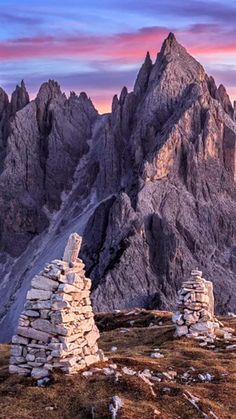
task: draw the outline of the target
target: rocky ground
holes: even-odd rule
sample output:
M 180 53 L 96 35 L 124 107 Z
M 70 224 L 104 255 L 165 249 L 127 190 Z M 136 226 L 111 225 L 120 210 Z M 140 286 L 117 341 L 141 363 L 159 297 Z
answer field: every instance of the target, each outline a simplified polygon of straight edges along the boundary
M 236 318 L 232 316 L 220 317 L 225 326 L 234 329 L 232 341 L 220 338 L 214 342 L 194 341 L 187 338 L 173 339 L 174 327 L 171 323 L 171 313 L 156 311 L 134 310 L 130 312 L 117 312 L 109 314 L 100 314 L 96 316 L 96 322 L 101 332 L 100 346 L 109 358 L 108 362 L 97 364 L 73 376 L 66 376 L 58 372 L 53 377 L 49 386 L 45 388 L 38 387 L 33 379 L 8 375 L 9 345 L 0 346 L 0 419 L 55 418 L 59 419 L 80 418 L 118 418 L 122 419 L 181 418 L 187 419 L 204 418 L 236 418 L 236 399 L 234 395 L 236 388 Z M 118 408 L 118 413 L 112 412 L 112 401 Z

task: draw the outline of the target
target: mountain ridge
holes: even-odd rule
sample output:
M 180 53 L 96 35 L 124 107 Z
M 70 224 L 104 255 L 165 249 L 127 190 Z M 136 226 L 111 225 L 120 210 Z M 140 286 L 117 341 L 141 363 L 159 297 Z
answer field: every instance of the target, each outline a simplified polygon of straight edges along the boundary
M 2 276 L 0 287 L 0 322 L 3 332 L 3 340 L 10 337 L 34 271 L 41 269 L 47 260 L 60 257 L 60 252 L 73 229 L 84 236 L 81 255 L 86 265 L 86 269 L 93 281 L 93 304 L 96 311 L 140 306 L 146 308 L 173 308 L 179 282 L 197 265 L 215 285 L 216 303 L 218 312 L 235 311 L 236 297 L 234 292 L 236 247 L 236 154 L 235 150 L 236 138 L 235 111 L 224 88 L 216 85 L 213 78 L 208 76 L 203 68 L 177 41 L 171 33 L 164 43 L 153 64 L 148 52 L 138 75 L 132 93 L 123 88 L 119 97 L 114 95 L 111 114 L 99 115 L 86 94 L 65 96 L 56 82 L 50 81 L 42 86 L 36 99 L 19 110 L 11 122 L 11 131 L 7 141 L 6 155 L 0 180 L 0 233 Z M 13 278 L 10 285 L 8 278 Z

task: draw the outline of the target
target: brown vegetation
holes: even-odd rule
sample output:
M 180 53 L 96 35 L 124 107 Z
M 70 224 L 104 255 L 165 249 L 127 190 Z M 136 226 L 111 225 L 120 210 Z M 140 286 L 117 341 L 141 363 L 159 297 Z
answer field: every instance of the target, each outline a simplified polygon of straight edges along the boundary
M 174 329 L 170 320 L 170 313 L 154 311 L 139 310 L 130 314 L 124 313 L 101 314 L 96 317 L 97 324 L 101 331 L 100 346 L 109 357 L 109 361 L 104 364 L 95 364 L 100 368 L 108 367 L 112 364 L 116 364 L 115 374 L 107 377 L 102 370 L 93 373 L 90 377 L 84 377 L 81 373 L 71 376 L 67 376 L 60 373 L 55 374 L 49 387 L 43 388 L 36 387 L 34 379 L 9 375 L 8 370 L 9 346 L 5 345 L 0 346 L 0 419 L 52 418 L 63 419 L 111 418 L 109 411 L 109 403 L 112 396 L 117 395 L 123 400 L 123 406 L 117 418 L 121 419 L 178 418 L 191 419 L 207 417 L 211 418 L 230 419 L 236 418 L 236 353 L 232 351 L 226 351 L 220 341 L 216 343 L 216 348 L 211 350 L 199 346 L 199 342 L 190 340 L 186 338 L 178 340 L 173 338 Z M 149 369 L 157 380 L 144 380 L 137 374 L 132 376 L 125 374 L 122 370 L 125 366 L 136 372 Z M 208 373 L 215 377 L 209 382 L 202 382 L 198 375 Z M 157 347 L 165 357 L 156 360 L 150 356 Z M 236 319 L 224 318 L 224 324 L 231 327 L 236 328 Z M 193 406 L 189 400 L 194 396 L 198 398 L 197 407 Z M 116 351 L 112 352 L 111 347 L 117 347 Z

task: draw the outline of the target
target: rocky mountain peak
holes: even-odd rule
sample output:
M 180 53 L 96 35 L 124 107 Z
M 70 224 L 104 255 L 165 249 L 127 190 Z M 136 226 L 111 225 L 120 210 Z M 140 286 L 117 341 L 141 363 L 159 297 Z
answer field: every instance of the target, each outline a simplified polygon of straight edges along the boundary
M 49 80 L 49 81 L 45 83 L 41 86 L 36 98 L 35 101 L 37 108 L 37 117 L 39 129 L 42 135 L 48 135 L 50 131 L 51 127 L 51 122 L 50 124 L 51 116 L 51 111 L 49 110 L 50 104 L 54 98 L 63 97 L 60 86 L 57 82 L 53 80 Z M 63 98 L 66 99 L 66 97 Z
M 179 49 L 179 47 L 183 48 L 177 41 L 176 37 L 175 37 L 174 33 L 170 32 L 168 36 L 164 41 L 162 45 L 161 52 L 162 54 L 166 54 L 171 52 L 175 50 L 175 49 Z
M 162 44 L 160 51 L 157 55 L 157 60 L 160 61 L 160 59 L 168 62 L 175 59 L 175 60 L 180 61 L 187 55 L 193 60 L 195 61 L 192 56 L 190 56 L 186 50 L 177 40 L 174 34 L 171 32 Z
M 7 94 L 1 87 L 0 90 L 0 172 L 2 171 L 2 167 L 5 153 L 6 139 L 8 134 L 9 128 L 9 99 Z
M 4 89 L 0 88 L 0 115 L 1 115 L 3 110 L 8 106 L 9 102 L 8 96 L 6 92 L 5 93 Z
M 112 114 L 114 114 L 119 104 L 119 100 L 117 95 L 118 94 L 114 95 L 112 102 Z
M 120 97 L 119 98 L 119 102 L 121 105 L 125 103 L 124 102 L 126 98 L 127 94 L 128 96 L 128 91 L 126 86 L 124 86 L 121 91 Z
M 188 84 L 195 81 L 203 81 L 206 76 L 205 72 L 202 66 L 195 58 L 191 56 L 188 52 L 176 39 L 173 33 L 170 33 L 168 37 L 164 41 L 161 48 L 160 53 L 158 53 L 157 58 L 150 78 L 152 82 L 156 79 L 165 77 L 166 71 L 171 75 L 172 72 L 171 84 L 174 84 L 176 80 L 183 79 L 183 83 Z
M 35 263 L 40 268 L 52 258 L 59 258 L 71 228 L 84 236 L 81 251 L 89 275 L 93 281 L 93 305 L 98 310 L 121 309 L 130 307 L 169 308 L 175 304 L 177 290 L 182 279 L 188 275 L 190 267 L 197 266 L 215 283 L 217 312 L 235 311 L 236 298 L 232 291 L 235 283 L 236 191 L 236 162 L 235 158 L 236 128 L 227 94 L 223 86 L 217 88 L 213 79 L 207 76 L 202 66 L 179 43 L 171 33 L 163 44 L 154 65 L 148 53 L 137 77 L 133 93 L 124 88 L 119 96 L 114 96 L 111 115 L 99 116 L 85 92 L 79 96 L 72 94 L 68 100 L 62 93 L 58 84 L 51 80 L 41 87 L 36 99 L 17 113 L 12 123 L 13 129 L 7 141 L 8 147 L 3 172 L 0 176 L 0 246 L 7 256 L 18 257 L 17 262 L 2 268 L 2 278 L 9 290 L 7 297 L 4 287 L 0 288 L 0 299 L 3 303 L 0 316 L 6 336 L 19 310 L 22 285 L 26 291 Z M 9 285 L 8 277 L 14 278 Z M 14 295 L 17 305 L 12 304 Z
M 53 80 L 49 80 L 49 81 L 42 84 L 37 95 L 36 99 L 36 103 L 39 105 L 41 103 L 47 104 L 45 103 L 47 103 L 58 96 L 62 95 L 61 89 L 59 83 Z
M 21 110 L 23 108 L 28 104 L 30 100 L 28 92 L 27 92 L 24 80 L 22 80 L 20 85 L 17 85 L 13 93 L 12 93 L 10 105 L 10 112 L 11 116 L 15 115 L 17 111 Z
M 225 88 L 221 83 L 217 90 L 216 98 L 219 100 L 222 105 L 223 108 L 227 114 L 229 114 L 233 119 L 234 113 L 234 109 L 232 105 L 228 94 Z
M 171 33 L 164 42 L 153 66 L 149 65 L 150 74 L 146 76 L 148 80 L 146 89 L 147 95 L 146 99 L 146 114 L 148 118 L 155 118 L 155 125 L 162 127 L 164 123 L 168 120 L 171 114 L 177 110 L 179 105 L 182 101 L 184 96 L 193 99 L 201 95 L 203 90 L 207 90 L 206 78 L 206 74 L 201 64 L 190 55 L 183 46 L 179 44 L 173 34 Z M 143 103 L 141 107 L 145 106 Z M 142 114 L 145 115 L 144 111 Z
M 153 67 L 153 65 L 152 61 L 150 57 L 150 53 L 148 52 L 147 52 L 144 63 L 143 64 L 137 76 L 137 78 L 134 87 L 134 93 L 138 96 L 142 95 L 146 90 L 147 88 L 150 74 Z
M 81 110 L 86 111 L 84 112 L 88 113 L 93 116 L 98 114 L 97 110 L 95 108 L 91 99 L 85 92 L 81 92 L 79 95 L 78 100 L 78 102 L 81 108 Z

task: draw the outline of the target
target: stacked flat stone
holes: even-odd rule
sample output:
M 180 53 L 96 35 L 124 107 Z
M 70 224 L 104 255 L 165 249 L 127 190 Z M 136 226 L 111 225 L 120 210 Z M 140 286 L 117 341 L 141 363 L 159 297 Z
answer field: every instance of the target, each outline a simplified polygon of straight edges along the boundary
M 50 371 L 56 368 L 68 373 L 74 373 L 87 366 L 103 359 L 103 353 L 98 349 L 97 342 L 99 332 L 95 324 L 90 298 L 91 280 L 85 277 L 83 261 L 77 258 L 81 243 L 81 238 L 76 234 L 70 235 L 64 254 L 63 260 L 55 260 L 45 266 L 44 270 L 33 278 L 30 289 L 27 294 L 27 300 L 20 318 L 16 334 L 12 339 L 10 363 L 10 372 L 22 375 L 30 375 L 38 379 L 48 376 Z
M 178 311 L 173 315 L 172 319 L 176 326 L 176 336 L 186 336 L 184 335 L 195 337 L 203 335 L 208 335 L 213 337 L 215 334 L 215 329 L 220 327 L 220 324 L 214 316 L 214 303 L 213 286 L 212 282 L 205 280 L 202 276 L 202 272 L 196 269 L 191 272 L 191 278 L 183 283 L 181 288 L 178 293 Z

